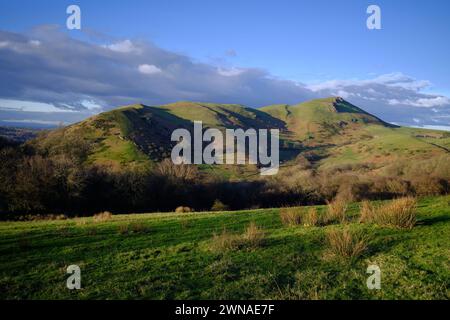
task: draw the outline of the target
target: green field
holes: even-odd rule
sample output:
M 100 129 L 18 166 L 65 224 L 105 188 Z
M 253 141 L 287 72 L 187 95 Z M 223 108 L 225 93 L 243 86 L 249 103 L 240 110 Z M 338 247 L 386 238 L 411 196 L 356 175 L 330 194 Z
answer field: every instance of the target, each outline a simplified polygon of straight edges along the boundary
M 349 208 L 350 222 L 319 227 L 287 226 L 281 223 L 278 209 L 263 209 L 234 212 L 168 214 L 115 215 L 109 220 L 97 223 L 91 218 L 26 222 L 0 222 L 0 299 L 450 299 L 450 196 L 422 198 L 418 206 L 418 222 L 411 231 L 358 223 L 359 203 L 352 204 Z M 363 232 L 368 238 L 368 249 L 358 258 L 350 260 L 330 255 L 326 237 L 328 231 L 346 227 Z M 255 248 L 241 247 L 229 250 L 214 250 L 211 246 L 214 232 L 219 233 L 224 229 L 240 235 L 252 220 L 265 231 L 264 244 Z M 68 290 L 66 286 L 66 269 L 71 263 L 81 267 L 82 290 Z M 366 268 L 374 263 L 381 268 L 381 290 L 369 290 L 366 286 Z M 323 213 L 325 207 L 318 206 L 319 214 Z

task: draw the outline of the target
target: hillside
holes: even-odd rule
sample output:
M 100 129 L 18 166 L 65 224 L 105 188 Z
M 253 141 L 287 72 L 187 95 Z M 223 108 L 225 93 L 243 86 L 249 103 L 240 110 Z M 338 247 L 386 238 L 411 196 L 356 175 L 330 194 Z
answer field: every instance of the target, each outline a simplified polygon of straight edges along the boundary
M 65 151 L 68 145 L 78 145 L 77 149 L 86 151 L 85 162 L 106 165 L 117 169 L 124 166 L 145 167 L 170 156 L 170 151 L 173 144 L 170 140 L 171 132 L 178 127 L 192 130 L 193 120 L 202 120 L 204 128 L 249 128 L 262 129 L 279 128 L 281 133 L 280 154 L 282 163 L 295 163 L 299 155 L 308 159 L 314 166 L 326 168 L 346 164 L 370 164 L 380 167 L 399 159 L 413 159 L 424 160 L 439 156 L 447 156 L 450 138 L 448 133 L 438 131 L 404 128 L 391 125 L 338 97 L 310 101 L 295 105 L 276 105 L 255 109 L 238 105 L 207 103 L 181 102 L 160 106 L 131 105 L 100 114 L 79 123 L 43 134 L 31 143 L 46 154 L 57 154 Z M 212 170 L 219 171 L 223 174 L 237 169 L 225 166 L 201 166 L 201 170 Z M 248 166 L 245 170 L 255 171 Z
M 269 209 L 211 213 L 115 215 L 108 220 L 100 221 L 90 218 L 81 218 L 53 221 L 0 222 L 0 299 L 449 299 L 450 267 L 450 246 L 448 240 L 450 228 L 449 196 L 421 199 L 418 208 L 418 223 L 411 231 L 358 222 L 359 204 L 351 204 L 348 214 L 352 217 L 349 223 L 309 227 L 300 225 L 288 226 L 281 223 L 279 209 Z M 326 235 L 333 230 L 341 230 L 346 227 L 363 233 L 367 240 L 367 248 L 357 260 L 341 259 L 330 255 Z M 241 235 L 252 221 L 265 232 L 262 244 L 253 248 L 242 247 L 225 250 L 214 249 L 214 234 L 220 234 L 225 227 L 231 234 Z M 71 263 L 81 267 L 81 290 L 66 290 L 66 269 Z M 367 266 L 375 264 L 381 268 L 381 290 L 367 290 Z M 317 206 L 318 214 L 324 214 L 325 207 Z
M 414 160 L 430 159 L 437 156 L 449 156 L 448 145 L 450 136 L 447 132 L 399 127 L 389 124 L 357 107 L 338 97 L 310 101 L 295 105 L 277 105 L 260 108 L 262 110 L 284 121 L 292 136 L 301 141 L 305 149 L 312 150 L 318 160 L 317 165 L 324 167 L 329 167 L 341 165 L 371 164 L 381 167 L 394 161 L 403 159 Z

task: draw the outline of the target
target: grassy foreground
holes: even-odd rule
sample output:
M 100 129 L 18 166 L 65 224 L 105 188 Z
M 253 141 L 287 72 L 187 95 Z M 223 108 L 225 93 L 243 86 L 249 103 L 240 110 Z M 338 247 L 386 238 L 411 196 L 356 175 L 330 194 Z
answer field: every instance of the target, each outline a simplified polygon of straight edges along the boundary
M 366 235 L 368 248 L 359 258 L 350 260 L 330 255 L 325 235 L 330 231 L 345 228 L 342 224 L 312 227 L 282 225 L 278 208 L 235 212 L 203 213 L 120 215 L 105 221 L 94 221 L 91 217 L 57 221 L 0 222 L 0 299 L 450 299 L 450 196 L 420 199 L 418 209 L 418 223 L 411 231 L 357 223 L 359 204 L 352 204 L 348 211 L 355 219 L 347 225 L 350 229 L 360 231 Z M 266 232 L 263 244 L 255 248 L 236 248 L 232 250 L 213 250 L 213 233 L 219 233 L 225 228 L 231 233 L 242 234 L 251 221 Z M 67 290 L 66 285 L 66 268 L 73 263 L 81 267 L 82 290 Z M 366 284 L 366 268 L 374 263 L 381 268 L 381 290 L 368 290 Z M 320 215 L 326 208 L 317 206 Z

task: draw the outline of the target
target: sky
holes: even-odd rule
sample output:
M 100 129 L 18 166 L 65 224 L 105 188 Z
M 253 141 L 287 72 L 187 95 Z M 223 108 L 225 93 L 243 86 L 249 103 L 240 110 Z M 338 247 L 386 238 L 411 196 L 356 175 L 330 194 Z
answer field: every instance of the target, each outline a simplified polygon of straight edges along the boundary
M 0 124 L 30 121 L 34 124 L 69 123 L 80 120 L 90 115 L 122 105 L 131 103 L 160 104 L 183 100 L 230 103 L 238 103 L 253 107 L 279 103 L 295 104 L 309 99 L 337 95 L 390 122 L 416 126 L 450 127 L 450 40 L 449 1 L 407 1 L 321 0 L 311 1 L 237 0 L 99 1 L 14 0 L 0 3 Z M 66 9 L 72 3 L 81 8 L 81 30 L 67 30 L 66 25 Z M 366 8 L 373 3 L 381 8 L 381 30 L 368 30 Z

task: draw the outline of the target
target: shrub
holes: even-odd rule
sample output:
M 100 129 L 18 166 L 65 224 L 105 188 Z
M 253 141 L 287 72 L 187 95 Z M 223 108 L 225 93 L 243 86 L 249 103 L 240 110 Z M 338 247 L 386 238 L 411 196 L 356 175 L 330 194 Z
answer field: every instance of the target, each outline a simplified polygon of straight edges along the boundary
M 304 227 L 305 226 L 316 226 L 320 224 L 320 221 L 318 213 L 316 208 L 310 208 L 302 217 Z
M 301 222 L 301 213 L 299 208 L 290 207 L 286 207 L 284 208 L 280 208 L 279 215 L 280 213 L 280 217 L 282 224 L 291 226 L 300 224 Z
M 108 211 L 103 211 L 105 212 L 95 214 L 93 217 L 93 221 L 96 222 L 102 222 L 110 220 L 112 217 L 112 213 Z
M 335 199 L 334 201 L 330 202 L 328 202 L 327 209 L 324 219 L 324 223 L 326 224 L 333 223 L 341 223 L 345 222 L 346 218 L 346 213 L 348 205 L 349 204 L 345 201 L 341 199 Z
M 389 203 L 382 206 L 377 209 L 372 221 L 380 225 L 382 225 L 400 228 L 409 229 L 413 228 L 416 222 L 416 210 L 417 202 L 415 198 L 411 197 L 405 197 L 403 198 L 399 198 L 394 200 Z
M 211 208 L 212 211 L 224 211 L 229 210 L 229 207 L 222 202 L 218 199 L 216 199 L 213 204 Z
M 264 231 L 255 224 L 255 222 L 251 222 L 242 236 L 242 240 L 244 245 L 250 248 L 255 248 L 261 246 L 264 238 Z
M 175 212 L 178 213 L 185 213 L 191 212 L 195 211 L 191 208 L 186 206 L 180 206 L 176 208 Z
M 366 239 L 359 233 L 353 232 L 346 228 L 342 230 L 331 230 L 327 235 L 327 239 L 329 248 L 334 255 L 339 256 L 345 258 L 349 258 L 353 259 L 361 255 L 365 251 L 367 247 L 366 243 Z

